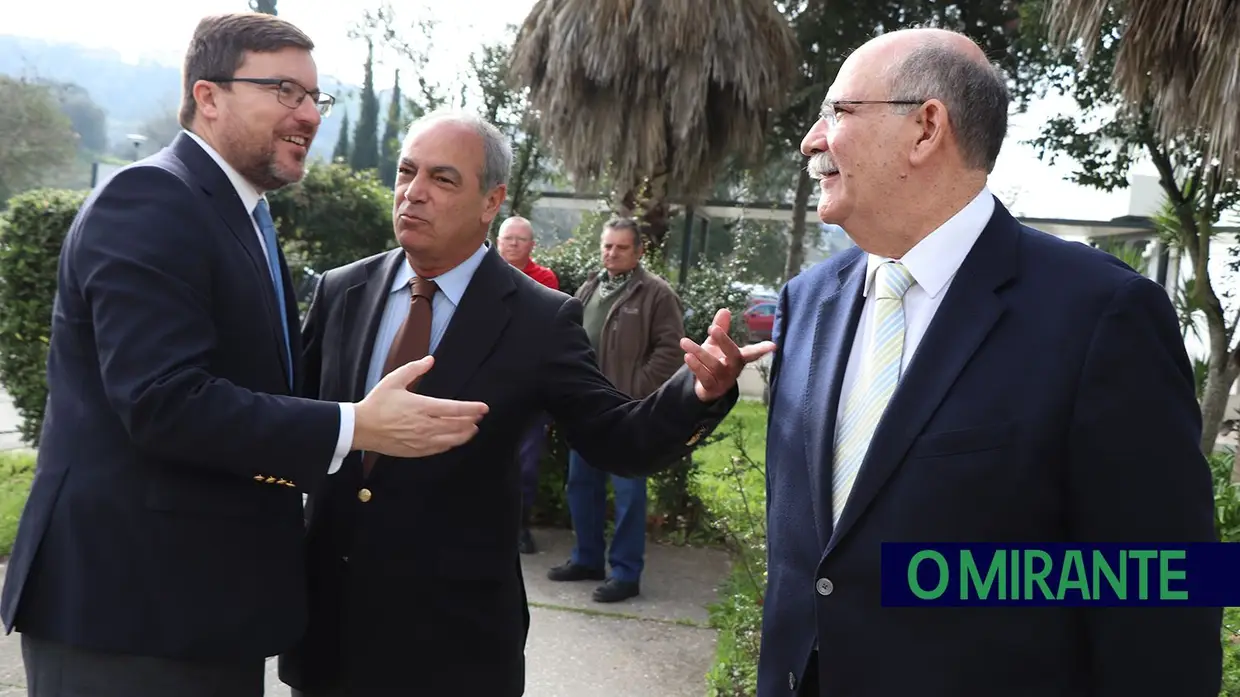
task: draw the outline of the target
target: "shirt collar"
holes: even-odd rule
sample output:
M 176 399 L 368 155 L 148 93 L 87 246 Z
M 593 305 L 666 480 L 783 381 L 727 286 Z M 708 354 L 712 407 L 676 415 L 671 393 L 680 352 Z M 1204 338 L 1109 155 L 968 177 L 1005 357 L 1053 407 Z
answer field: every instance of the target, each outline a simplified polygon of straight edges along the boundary
M 488 245 L 484 244 L 463 262 L 446 272 L 434 278 L 438 290 L 451 301 L 454 307 L 459 305 L 464 293 L 488 250 Z M 409 263 L 405 262 L 398 269 L 389 292 L 398 292 L 408 287 L 410 282 L 416 275 Z
M 212 147 L 198 135 L 187 130 L 183 132 L 197 143 L 217 164 L 224 172 L 232 184 L 247 212 L 252 215 L 259 202 L 263 197 L 261 192 L 238 172 Z
M 994 198 L 986 186 L 982 191 L 967 205 L 941 226 L 925 237 L 899 260 L 908 270 L 917 284 L 932 298 L 936 297 L 953 277 L 992 216 L 995 207 Z M 863 294 L 868 296 L 873 285 L 878 267 L 891 259 L 874 255 L 867 255 L 867 269 Z

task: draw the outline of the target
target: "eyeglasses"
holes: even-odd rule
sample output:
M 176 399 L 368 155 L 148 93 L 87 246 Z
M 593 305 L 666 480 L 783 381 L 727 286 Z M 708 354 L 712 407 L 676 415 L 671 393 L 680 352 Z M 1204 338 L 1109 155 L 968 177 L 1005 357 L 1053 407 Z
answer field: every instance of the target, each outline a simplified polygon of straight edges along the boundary
M 826 122 L 829 127 L 834 127 L 837 123 L 837 112 L 836 107 L 840 105 L 865 105 L 869 104 L 898 105 L 922 105 L 926 100 L 825 100 L 819 115 Z
M 241 82 L 258 85 L 271 86 L 279 86 L 275 93 L 277 100 L 283 105 L 291 109 L 297 109 L 308 95 L 313 97 L 318 111 L 323 118 L 329 116 L 335 101 L 334 96 L 318 91 L 310 91 L 293 80 L 274 78 L 246 78 L 234 77 L 232 78 L 221 78 L 207 79 L 207 81 L 219 83 L 230 83 Z

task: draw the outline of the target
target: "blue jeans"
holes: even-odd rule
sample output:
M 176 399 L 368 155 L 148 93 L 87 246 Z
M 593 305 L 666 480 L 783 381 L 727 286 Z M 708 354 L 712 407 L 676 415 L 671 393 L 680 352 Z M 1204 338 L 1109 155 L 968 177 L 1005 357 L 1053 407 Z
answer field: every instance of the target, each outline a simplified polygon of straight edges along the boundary
M 594 569 L 604 569 L 604 553 L 611 568 L 611 577 L 619 581 L 638 582 L 644 565 L 647 489 L 646 478 L 626 478 L 612 475 L 591 466 L 575 451 L 570 451 L 567 496 L 576 540 L 571 559 L 574 564 Z M 611 478 L 615 495 L 615 534 L 608 554 L 604 536 L 606 513 L 606 481 Z

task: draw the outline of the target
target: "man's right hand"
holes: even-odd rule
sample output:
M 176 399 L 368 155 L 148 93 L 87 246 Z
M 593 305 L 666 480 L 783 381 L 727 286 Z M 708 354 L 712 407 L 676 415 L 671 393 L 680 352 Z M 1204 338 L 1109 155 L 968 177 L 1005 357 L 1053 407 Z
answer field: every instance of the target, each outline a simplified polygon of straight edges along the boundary
M 413 458 L 434 455 L 466 443 L 478 433 L 478 421 L 489 411 L 485 403 L 439 399 L 409 392 L 409 387 L 433 366 L 433 357 L 427 357 L 397 368 L 384 377 L 361 402 L 354 404 L 355 421 L 353 449 L 377 452 L 388 456 Z

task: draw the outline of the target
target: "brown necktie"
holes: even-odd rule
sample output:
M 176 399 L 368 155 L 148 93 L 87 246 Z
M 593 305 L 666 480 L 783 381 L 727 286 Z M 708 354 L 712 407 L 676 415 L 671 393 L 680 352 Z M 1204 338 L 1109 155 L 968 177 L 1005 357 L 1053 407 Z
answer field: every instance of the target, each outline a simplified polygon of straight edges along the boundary
M 438 286 L 434 281 L 418 277 L 411 280 L 411 301 L 407 316 L 395 336 L 390 347 L 384 364 L 383 375 L 385 376 L 393 370 L 407 363 L 418 360 L 428 355 L 431 335 L 432 301 Z M 380 454 L 369 451 L 363 455 L 363 477 L 368 476 Z

